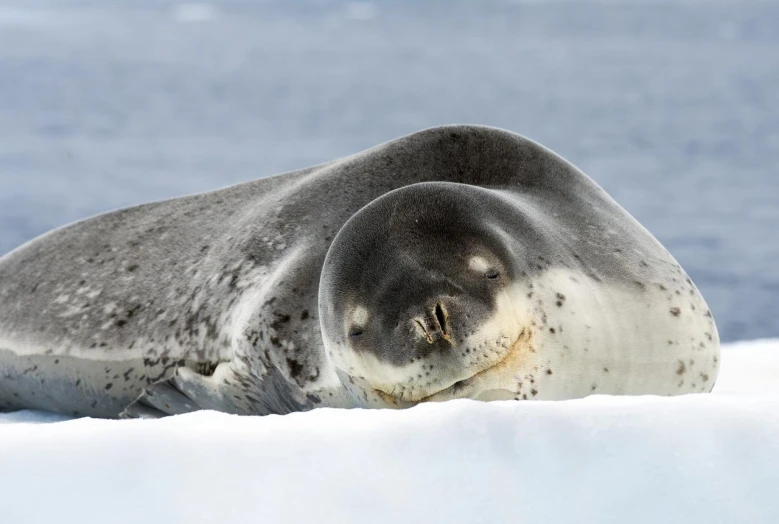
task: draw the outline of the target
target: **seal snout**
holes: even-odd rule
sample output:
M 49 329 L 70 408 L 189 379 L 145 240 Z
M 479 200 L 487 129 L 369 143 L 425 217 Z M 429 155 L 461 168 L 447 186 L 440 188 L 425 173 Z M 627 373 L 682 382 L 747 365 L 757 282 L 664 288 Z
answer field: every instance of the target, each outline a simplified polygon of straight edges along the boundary
M 451 343 L 451 329 L 449 325 L 449 316 L 446 308 L 443 302 L 439 300 L 432 306 L 427 307 L 424 315 L 413 318 L 417 333 L 423 337 L 429 344 L 434 344 L 436 341 L 443 340 Z

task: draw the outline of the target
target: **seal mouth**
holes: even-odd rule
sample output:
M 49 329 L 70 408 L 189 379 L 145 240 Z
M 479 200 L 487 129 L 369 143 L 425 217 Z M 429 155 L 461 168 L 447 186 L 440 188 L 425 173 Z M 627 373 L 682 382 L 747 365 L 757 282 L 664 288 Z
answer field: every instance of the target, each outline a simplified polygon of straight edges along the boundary
M 526 341 L 527 336 L 524 328 L 506 354 L 498 362 L 483 370 L 478 372 L 467 378 L 458 381 L 450 386 L 425 397 L 416 400 L 416 402 L 432 402 L 448 400 L 456 398 L 469 398 L 474 391 L 476 386 L 480 380 L 485 378 L 489 375 L 508 367 L 516 362 L 524 353 L 521 349 Z

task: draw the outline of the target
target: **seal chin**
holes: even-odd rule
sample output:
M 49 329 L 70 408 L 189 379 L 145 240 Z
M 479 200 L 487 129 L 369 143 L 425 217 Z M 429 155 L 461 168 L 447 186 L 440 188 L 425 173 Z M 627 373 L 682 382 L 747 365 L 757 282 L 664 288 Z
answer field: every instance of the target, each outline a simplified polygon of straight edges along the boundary
M 424 402 L 437 402 L 462 398 L 468 398 L 476 400 L 510 400 L 516 398 L 516 392 L 505 387 L 516 383 L 515 376 L 527 358 L 528 353 L 533 351 L 527 331 L 523 329 L 519 336 L 510 347 L 508 352 L 496 363 L 490 366 L 433 393 L 415 398 L 408 394 L 399 396 L 399 400 L 419 403 Z
M 508 397 L 505 399 L 510 399 L 514 397 L 514 393 L 504 390 L 491 389 L 485 390 L 479 387 L 491 382 L 490 377 L 497 375 L 503 375 L 512 362 L 517 361 L 517 354 L 521 352 L 520 343 L 522 339 L 521 334 L 504 357 L 495 364 L 467 378 L 454 383 L 450 386 L 423 398 L 418 402 L 437 402 L 460 398 L 469 398 L 481 400 L 481 396 L 491 391 L 506 391 Z

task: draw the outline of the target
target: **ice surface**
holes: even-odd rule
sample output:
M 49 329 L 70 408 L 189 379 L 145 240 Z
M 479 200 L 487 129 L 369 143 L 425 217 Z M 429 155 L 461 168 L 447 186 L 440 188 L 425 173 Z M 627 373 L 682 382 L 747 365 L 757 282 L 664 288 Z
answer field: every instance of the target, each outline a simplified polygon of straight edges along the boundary
M 105 421 L 86 419 L 58 422 L 59 417 L 31 412 L 0 415 L 0 521 L 4 524 L 57 523 L 196 523 L 200 522 L 419 523 L 656 523 L 779 522 L 779 340 L 734 344 L 723 348 L 721 377 L 714 394 L 668 398 L 595 396 L 567 402 L 494 402 L 458 401 L 423 405 L 404 411 L 332 410 L 257 418 L 203 412 L 160 420 Z

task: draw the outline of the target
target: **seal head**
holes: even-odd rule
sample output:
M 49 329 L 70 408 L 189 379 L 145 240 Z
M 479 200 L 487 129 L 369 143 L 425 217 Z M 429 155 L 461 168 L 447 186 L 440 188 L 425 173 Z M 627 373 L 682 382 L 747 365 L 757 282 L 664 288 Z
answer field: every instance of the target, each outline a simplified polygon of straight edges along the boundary
M 391 192 L 365 206 L 344 225 L 330 247 L 321 275 L 319 302 L 321 327 L 326 350 L 335 367 L 350 380 L 365 381 L 372 389 L 403 402 L 417 402 L 450 388 L 465 391 L 467 382 L 504 362 L 523 338 L 522 303 L 517 301 L 513 283 L 524 271 L 517 252 L 520 248 L 499 217 L 506 215 L 508 204 L 493 190 L 454 183 L 430 182 L 410 185 Z

